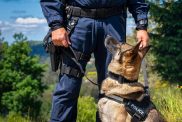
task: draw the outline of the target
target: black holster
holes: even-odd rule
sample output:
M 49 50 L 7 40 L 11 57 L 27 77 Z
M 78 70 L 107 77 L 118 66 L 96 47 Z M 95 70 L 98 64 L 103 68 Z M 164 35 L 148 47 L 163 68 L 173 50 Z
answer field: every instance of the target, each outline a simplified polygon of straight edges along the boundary
M 45 37 L 43 41 L 43 46 L 46 52 L 49 53 L 50 57 L 52 71 L 57 71 L 59 67 L 60 65 L 61 67 L 62 59 L 62 55 L 60 49 L 62 47 L 56 46 L 54 45 L 51 39 L 51 30 L 49 30 L 49 31 Z

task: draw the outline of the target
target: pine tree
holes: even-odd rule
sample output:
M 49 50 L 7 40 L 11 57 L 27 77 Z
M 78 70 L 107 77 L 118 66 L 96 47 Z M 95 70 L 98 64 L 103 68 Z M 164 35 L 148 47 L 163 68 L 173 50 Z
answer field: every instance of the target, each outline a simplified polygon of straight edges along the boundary
M 163 1 L 163 2 L 164 3 L 160 4 L 151 3 L 150 15 L 155 24 L 155 27 L 152 33 L 152 39 L 153 51 L 156 57 L 156 66 L 155 68 L 158 73 L 162 76 L 164 80 L 170 81 L 172 83 L 176 83 L 176 82 L 180 84 L 182 83 L 182 2 L 181 0 L 175 1 L 177 0 L 168 0 L 168 2 Z
M 45 87 L 41 81 L 41 78 L 43 74 L 45 65 L 39 63 L 39 58 L 34 56 L 29 55 L 31 50 L 28 44 L 27 39 L 24 35 L 20 33 L 21 34 L 15 34 L 14 37 L 15 41 L 13 44 L 9 45 L 7 43 L 3 42 L 1 59 L 0 64 L 0 112 L 3 114 L 7 114 L 10 112 L 14 112 L 19 113 L 23 115 L 36 116 L 38 115 L 41 104 L 40 97 Z

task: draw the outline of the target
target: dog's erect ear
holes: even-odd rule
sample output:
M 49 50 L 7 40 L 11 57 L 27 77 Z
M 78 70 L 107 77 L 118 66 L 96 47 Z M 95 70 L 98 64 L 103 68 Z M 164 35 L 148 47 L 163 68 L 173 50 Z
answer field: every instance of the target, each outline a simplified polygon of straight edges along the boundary
M 139 48 L 141 41 L 139 42 L 133 47 L 134 53 L 138 53 L 139 49 Z
M 141 58 L 145 58 L 144 57 L 149 50 L 151 46 L 150 45 L 146 47 L 140 50 L 139 49 L 139 54 Z
M 108 35 L 105 40 L 105 45 L 108 50 L 113 54 L 116 52 L 118 46 L 116 46 L 120 43 L 117 41 L 112 37 Z

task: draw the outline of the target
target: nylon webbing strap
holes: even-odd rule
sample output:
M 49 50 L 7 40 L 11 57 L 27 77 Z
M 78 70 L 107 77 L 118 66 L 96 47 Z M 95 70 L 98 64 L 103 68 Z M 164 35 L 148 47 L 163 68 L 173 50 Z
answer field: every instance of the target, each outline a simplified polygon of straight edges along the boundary
M 144 79 L 144 85 L 147 86 L 148 86 L 148 78 L 146 68 L 147 67 L 145 59 L 143 59 L 142 64 L 142 68 Z
M 113 79 L 118 81 L 118 82 L 122 84 L 125 83 L 135 83 L 139 80 L 132 80 L 134 81 L 130 80 L 127 79 L 121 75 L 116 74 L 111 72 L 108 72 L 109 77 Z
M 147 94 L 149 95 L 149 85 L 147 73 L 147 69 L 146 71 L 147 65 L 145 59 L 143 59 L 142 64 L 142 68 L 144 79 L 144 85 L 146 93 Z
M 124 98 L 121 97 L 116 95 L 108 95 L 110 96 L 104 95 L 105 97 L 111 100 L 115 101 L 119 103 L 124 103 Z
M 83 76 L 84 74 L 80 72 L 81 71 L 77 69 L 69 66 L 63 65 L 62 64 L 61 70 L 61 74 L 68 74 L 75 77 L 79 77 L 78 78 Z
M 94 82 L 90 79 L 89 79 L 85 73 L 85 71 L 83 69 L 81 64 L 79 63 L 75 53 L 72 47 L 70 45 L 69 48 L 72 52 L 74 54 L 72 55 L 65 50 L 61 48 L 62 52 L 66 55 L 75 63 L 78 68 L 78 72 L 79 70 L 82 75 L 82 76 L 86 76 L 84 77 L 93 84 L 95 85 L 99 85 L 98 84 Z M 74 56 L 73 57 L 73 55 L 74 55 Z M 66 74 L 66 73 L 65 72 L 65 74 Z M 72 76 L 73 76 L 73 75 L 72 74 Z
M 91 55 L 88 55 L 83 53 L 79 51 L 73 50 L 77 59 L 77 60 L 88 61 L 90 60 Z

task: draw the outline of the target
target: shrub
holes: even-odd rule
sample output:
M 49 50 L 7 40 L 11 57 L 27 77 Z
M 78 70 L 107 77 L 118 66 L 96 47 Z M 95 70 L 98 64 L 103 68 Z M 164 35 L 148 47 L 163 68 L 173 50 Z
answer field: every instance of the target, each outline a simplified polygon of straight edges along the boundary
M 170 0 L 170 2 L 165 2 L 165 0 L 164 1 L 160 1 L 164 3 L 162 4 L 152 4 L 151 2 L 151 9 L 150 11 L 151 17 L 154 22 L 155 27 L 151 34 L 153 39 L 152 41 L 153 49 L 152 51 L 154 52 L 156 58 L 155 63 L 156 63 L 155 68 L 159 75 L 161 75 L 163 79 L 169 81 L 173 83 L 177 82 L 178 84 L 182 84 L 181 80 L 182 78 L 182 71 L 181 73 L 182 65 L 182 50 L 181 52 L 182 46 L 182 16 L 182 1 L 180 0 Z
M 40 98 L 45 88 L 44 84 L 41 81 L 42 76 L 44 71 L 45 65 L 39 63 L 39 58 L 35 56 L 31 56 L 29 55 L 31 50 L 27 42 L 27 38 L 22 34 L 21 33 L 19 34 L 15 34 L 14 37 L 15 41 L 13 44 L 9 45 L 8 44 L 4 42 L 3 45 L 1 52 L 0 67 L 0 112 L 4 115 L 8 114 L 9 112 L 13 112 L 21 114 L 25 116 L 27 115 L 36 117 L 39 113 L 40 107 L 42 102 L 41 102 Z

